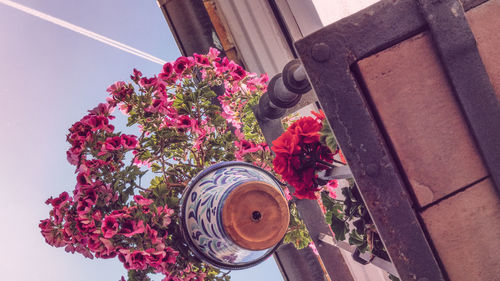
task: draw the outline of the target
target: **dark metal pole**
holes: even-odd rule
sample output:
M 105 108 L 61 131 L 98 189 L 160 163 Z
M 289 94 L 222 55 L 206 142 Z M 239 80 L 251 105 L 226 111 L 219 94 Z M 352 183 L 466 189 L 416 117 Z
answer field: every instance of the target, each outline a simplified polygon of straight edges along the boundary
M 224 56 L 224 51 L 207 12 L 202 0 L 157 0 L 158 3 L 170 27 L 179 48 L 184 56 L 190 56 L 194 53 L 198 53 L 203 54 L 208 52 L 210 47 L 217 48 Z

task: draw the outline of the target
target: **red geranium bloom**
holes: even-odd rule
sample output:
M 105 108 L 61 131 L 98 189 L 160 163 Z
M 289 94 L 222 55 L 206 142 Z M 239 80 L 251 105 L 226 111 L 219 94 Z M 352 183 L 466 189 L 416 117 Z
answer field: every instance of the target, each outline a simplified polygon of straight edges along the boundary
M 285 180 L 295 188 L 295 196 L 300 199 L 316 199 L 315 192 L 319 189 L 315 179 L 315 170 L 327 168 L 323 165 L 316 162 L 320 160 L 328 162 L 332 161 L 333 155 L 328 147 L 321 145 L 319 131 L 322 129 L 321 114 L 317 118 L 309 117 L 305 117 L 301 118 L 295 122 L 278 138 L 273 143 L 272 149 L 275 153 L 276 157 L 273 161 L 274 170 Z

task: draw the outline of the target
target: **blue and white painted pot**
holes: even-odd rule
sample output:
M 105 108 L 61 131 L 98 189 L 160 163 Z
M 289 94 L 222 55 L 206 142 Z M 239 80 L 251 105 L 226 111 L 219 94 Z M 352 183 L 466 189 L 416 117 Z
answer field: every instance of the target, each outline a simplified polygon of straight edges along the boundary
M 289 221 L 288 205 L 278 180 L 270 173 L 260 168 L 244 162 L 222 162 L 204 170 L 190 181 L 181 199 L 181 207 L 180 222 L 184 237 L 192 252 L 203 261 L 219 268 L 232 269 L 244 269 L 260 263 L 273 253 L 281 241 L 286 231 Z

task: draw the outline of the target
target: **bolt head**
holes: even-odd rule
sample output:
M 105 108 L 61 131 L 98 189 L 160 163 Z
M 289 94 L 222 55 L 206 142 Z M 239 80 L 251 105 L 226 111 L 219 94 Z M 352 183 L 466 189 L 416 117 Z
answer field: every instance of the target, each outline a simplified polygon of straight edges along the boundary
M 327 44 L 323 43 L 317 43 L 312 47 L 311 54 L 313 59 L 318 62 L 324 62 L 330 59 L 330 48 Z
M 373 163 L 369 164 L 368 164 L 366 168 L 366 174 L 372 177 L 374 177 L 378 175 L 380 170 L 378 165 Z

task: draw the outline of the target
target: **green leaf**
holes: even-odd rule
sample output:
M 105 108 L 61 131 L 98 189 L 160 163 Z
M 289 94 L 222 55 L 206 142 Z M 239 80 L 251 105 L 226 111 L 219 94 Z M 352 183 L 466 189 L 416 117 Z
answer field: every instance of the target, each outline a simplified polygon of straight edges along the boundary
M 390 276 L 388 276 L 391 281 L 399 281 L 401 280 L 397 277 L 391 274 L 388 275 Z
M 348 233 L 349 227 L 348 229 L 348 224 L 342 220 L 341 220 L 335 216 L 332 216 L 331 227 L 335 235 L 335 238 L 339 241 L 344 241 L 346 238 L 346 233 Z
M 365 241 L 363 235 L 359 234 L 355 228 L 350 234 L 349 232 L 349 243 L 352 245 L 361 246 Z

